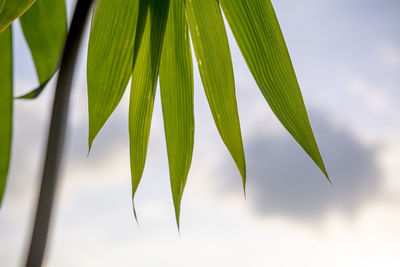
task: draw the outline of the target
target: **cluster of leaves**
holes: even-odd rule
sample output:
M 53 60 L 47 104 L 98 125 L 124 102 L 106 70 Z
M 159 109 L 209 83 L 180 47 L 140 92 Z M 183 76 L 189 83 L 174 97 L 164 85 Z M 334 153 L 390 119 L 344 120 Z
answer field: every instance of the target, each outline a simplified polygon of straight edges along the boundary
M 0 204 L 4 192 L 9 164 L 11 148 L 12 126 L 13 94 L 13 65 L 12 22 L 18 17 L 23 33 L 32 55 L 40 85 L 37 89 L 21 98 L 32 98 L 38 95 L 48 81 L 55 72 L 57 68 L 61 51 L 64 45 L 67 32 L 67 27 L 66 8 L 64 0 L 0 0 L 0 154 Z
M 247 64 L 260 90 L 278 119 L 329 179 L 317 146 L 295 74 L 276 15 L 270 0 L 98 0 L 94 8 L 90 34 L 87 67 L 89 122 L 89 149 L 97 135 L 122 98 L 128 84 L 131 79 L 129 118 L 130 150 L 133 198 L 141 179 L 145 163 L 156 86 L 159 77 L 162 107 L 174 206 L 178 225 L 181 200 L 191 163 L 194 139 L 192 43 L 206 96 L 218 131 L 238 168 L 245 187 L 246 175 L 246 166 L 236 100 L 233 67 L 223 16 L 223 12 Z M 30 47 L 41 84 L 45 83 L 56 69 L 58 57 L 66 31 L 64 0 L 37 0 L 20 19 L 26 39 Z M 0 0 L 0 30 L 4 30 L 0 37 L 0 50 L 2 61 L 0 72 L 1 82 L 1 99 L 11 99 L 11 32 L 7 25 L 26 10 L 35 0 Z M 0 107 L 9 113 L 1 112 L 1 125 L 11 125 L 11 101 Z M 3 164 L 8 166 L 7 158 L 2 151 Z M 0 178 L 4 184 L 6 168 Z M 7 63 L 3 65 L 3 57 Z M 4 84 L 3 79 L 10 82 Z M 9 148 L 9 143 L 3 144 Z M 6 135 L 10 132 L 0 133 Z

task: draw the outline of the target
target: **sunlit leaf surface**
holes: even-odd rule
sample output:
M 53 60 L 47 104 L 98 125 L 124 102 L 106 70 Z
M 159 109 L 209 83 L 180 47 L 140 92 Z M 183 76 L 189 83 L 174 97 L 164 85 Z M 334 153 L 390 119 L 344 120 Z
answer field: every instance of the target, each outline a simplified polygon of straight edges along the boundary
M 138 21 L 138 28 L 136 33 L 134 59 L 134 64 L 132 76 L 132 83 L 130 99 L 129 116 L 130 149 L 132 184 L 132 190 L 133 198 L 140 181 L 143 171 L 145 162 L 152 114 L 160 62 L 162 48 L 167 21 L 168 16 L 169 2 L 168 0 L 163 1 L 155 0 L 140 1 Z
M 217 1 L 212 0 L 208 1 L 194 0 L 186 1 L 186 11 L 195 53 L 203 85 L 212 113 L 216 126 L 224 142 L 231 154 L 242 176 L 244 187 L 246 176 L 246 167 L 236 101 L 232 62 L 229 46 L 222 15 Z
M 95 6 L 91 29 L 88 52 L 87 73 L 89 108 L 89 147 L 101 128 L 119 103 L 126 88 L 132 72 L 133 62 L 133 52 L 136 27 L 139 4 L 139 0 L 99 0 Z
M 266 100 L 277 117 L 283 125 L 314 161 L 326 176 L 329 179 L 315 139 L 313 133 L 294 70 L 276 15 L 270 0 L 261 1 L 257 0 L 238 1 L 226 0 L 219 0 L 227 20 L 249 68 Z
M 160 84 L 163 115 L 166 140 L 170 172 L 171 186 L 175 210 L 176 220 L 179 228 L 180 205 L 190 166 L 192 157 L 194 138 L 193 90 L 193 70 L 188 26 L 186 20 L 184 2 L 181 0 L 171 0 L 168 20 L 162 53 L 160 69 Z
M 21 26 L 26 40 L 32 55 L 39 81 L 41 85 L 47 82 L 57 69 L 67 33 L 67 23 L 65 1 L 63 0 L 37 0 L 20 18 Z
M 9 27 L 0 34 L 0 57 L 1 61 L 0 66 L 0 205 L 4 193 L 9 165 L 11 148 L 12 128 L 12 109 L 13 105 L 12 98 L 13 85 L 12 78 L 13 69 L 12 54 L 12 34 L 11 27 Z
M 314 161 L 329 179 L 314 136 L 290 57 L 274 10 L 270 1 L 246 0 L 171 0 L 103 0 L 97 0 L 94 10 L 89 41 L 87 69 L 89 113 L 89 148 L 100 130 L 119 103 L 131 76 L 132 82 L 130 95 L 129 122 L 132 188 L 133 199 L 144 170 L 157 81 L 160 71 L 161 98 L 170 172 L 172 194 L 178 228 L 181 201 L 191 163 L 194 139 L 193 92 L 193 73 L 189 34 L 189 30 L 203 86 L 217 129 L 239 170 L 245 188 L 246 176 L 246 166 L 235 93 L 235 85 L 230 51 L 220 4 L 247 64 L 261 91 L 277 118 Z M 39 88 L 19 98 L 35 98 L 42 90 L 57 68 L 67 29 L 65 5 L 64 0 L 24 0 L 0 0 L 0 32 L 32 6 L 21 18 L 22 29 L 32 54 L 40 83 Z M 1 98 L 3 102 L 0 116 L 3 125 L 10 125 L 2 129 L 1 147 L 7 157 L 2 157 L 0 193 L 3 193 L 8 164 L 11 138 L 12 84 L 11 29 L 2 33 Z
M 21 16 L 24 12 L 26 12 L 31 5 L 36 1 L 34 0 L 2 0 L 3 2 L 1 7 L 1 0 L 0 1 L 0 33 L 9 25 L 16 19 Z

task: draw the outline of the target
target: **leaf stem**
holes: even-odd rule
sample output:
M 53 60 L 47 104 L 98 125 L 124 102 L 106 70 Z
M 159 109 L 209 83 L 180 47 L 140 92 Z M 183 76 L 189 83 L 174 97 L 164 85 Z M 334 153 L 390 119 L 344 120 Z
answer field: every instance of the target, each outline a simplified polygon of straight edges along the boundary
M 39 267 L 42 265 L 46 244 L 54 198 L 56 190 L 65 137 L 68 108 L 75 65 L 84 28 L 93 0 L 78 0 L 76 5 L 75 10 L 65 45 L 62 58 L 59 75 L 56 87 L 54 99 L 48 139 L 46 156 L 43 171 L 40 192 L 30 246 L 26 263 L 26 266 L 33 267 Z

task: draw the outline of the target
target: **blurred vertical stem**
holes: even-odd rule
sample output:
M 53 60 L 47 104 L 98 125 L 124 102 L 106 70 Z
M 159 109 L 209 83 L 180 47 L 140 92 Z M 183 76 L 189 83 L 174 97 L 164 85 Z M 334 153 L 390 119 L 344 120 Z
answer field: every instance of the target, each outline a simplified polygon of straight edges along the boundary
M 26 263 L 26 266 L 33 267 L 40 267 L 42 265 L 46 244 L 55 192 L 56 190 L 65 136 L 69 101 L 72 81 L 75 65 L 84 28 L 93 0 L 78 0 L 76 5 L 75 10 L 63 52 L 60 68 L 54 99 L 48 139 L 46 156 L 43 171 L 40 192 L 30 246 Z

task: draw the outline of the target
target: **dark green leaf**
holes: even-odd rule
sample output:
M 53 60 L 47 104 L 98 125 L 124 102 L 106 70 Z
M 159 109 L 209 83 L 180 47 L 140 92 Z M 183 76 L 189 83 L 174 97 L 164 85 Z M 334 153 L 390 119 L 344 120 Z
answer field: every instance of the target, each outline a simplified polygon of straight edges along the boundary
M 222 15 L 217 0 L 211 0 L 205 1 L 197 0 L 186 1 L 186 11 L 193 44 L 201 77 L 207 98 L 218 130 L 224 142 L 231 154 L 242 176 L 243 182 L 243 187 L 245 187 L 246 173 L 246 168 L 241 133 L 236 101 L 233 71 L 229 46 Z
M 136 35 L 135 46 L 134 63 L 132 77 L 132 84 L 130 100 L 129 121 L 130 145 L 131 170 L 132 178 L 132 198 L 133 198 L 139 184 L 145 164 L 150 127 L 158 75 L 163 42 L 168 15 L 169 1 L 150 0 L 140 1 L 138 24 L 138 29 Z
M 11 149 L 12 127 L 12 111 L 13 103 L 12 99 L 13 83 L 12 81 L 13 77 L 12 46 L 12 34 L 11 27 L 9 27 L 0 34 L 0 57 L 1 61 L 0 68 L 0 205 L 1 203 L 5 188 L 9 165 Z
M 32 55 L 39 81 L 41 86 L 52 77 L 58 67 L 67 32 L 67 23 L 65 1 L 63 0 L 37 0 L 25 14 L 20 17 L 21 26 Z
M 228 22 L 245 59 L 262 93 L 269 104 L 272 110 L 283 125 L 314 161 L 326 176 L 329 179 L 315 139 L 313 133 L 294 70 L 274 9 L 270 1 L 249 0 L 243 1 L 219 0 Z
M 9 25 L 16 19 L 26 12 L 29 8 L 35 1 L 36 0 L 3 0 L 2 7 L 0 5 L 0 33 Z M 1 5 L 1 0 L 0 3 Z
M 189 34 L 185 14 L 184 2 L 181 0 L 171 0 L 168 20 L 162 53 L 160 69 L 160 86 L 162 106 L 170 172 L 171 186 L 175 210 L 176 220 L 179 228 L 180 205 L 183 193 L 191 163 L 194 139 L 193 89 L 193 70 Z
M 92 23 L 89 44 L 87 70 L 89 118 L 89 148 L 100 130 L 120 101 L 126 88 L 132 72 L 134 42 L 139 4 L 139 0 L 99 0 L 95 7 Z

